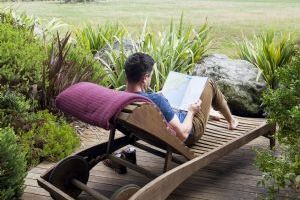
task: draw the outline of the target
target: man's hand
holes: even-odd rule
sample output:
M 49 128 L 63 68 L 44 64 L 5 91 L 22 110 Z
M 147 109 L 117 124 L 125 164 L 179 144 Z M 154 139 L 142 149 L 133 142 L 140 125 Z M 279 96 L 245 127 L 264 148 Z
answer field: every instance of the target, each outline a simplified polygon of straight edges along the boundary
M 201 106 L 202 101 L 199 99 L 198 101 L 194 103 L 189 106 L 188 111 L 194 114 L 195 113 L 199 111 Z

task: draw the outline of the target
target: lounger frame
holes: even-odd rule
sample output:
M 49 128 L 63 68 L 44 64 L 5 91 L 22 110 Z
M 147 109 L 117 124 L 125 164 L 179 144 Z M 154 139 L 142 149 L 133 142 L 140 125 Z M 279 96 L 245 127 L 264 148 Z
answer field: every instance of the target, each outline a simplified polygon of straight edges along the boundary
M 275 144 L 274 140 L 272 136 L 275 131 L 275 126 L 269 124 L 263 119 L 239 118 L 241 126 L 239 130 L 223 133 L 217 129 L 225 131 L 223 121 L 219 122 L 209 122 L 207 126 L 207 132 L 200 141 L 190 148 L 186 147 L 179 139 L 172 135 L 161 113 L 158 108 L 151 104 L 137 102 L 125 107 L 119 115 L 116 122 L 116 127 L 110 131 L 109 140 L 105 142 L 73 154 L 74 155 L 82 156 L 89 164 L 90 169 L 103 160 L 108 158 L 129 168 L 145 175 L 153 180 L 147 184 L 129 199 L 151 200 L 154 199 L 164 199 L 168 197 L 176 187 L 194 173 L 203 167 L 216 160 L 256 138 L 263 135 L 270 139 L 270 147 L 272 148 Z M 115 156 L 111 153 L 127 145 L 133 145 L 157 156 L 163 157 L 166 161 L 162 167 L 162 174 L 158 176 L 150 171 Z M 38 184 L 45 189 L 56 199 L 71 200 L 73 198 L 63 192 L 49 182 L 49 176 L 55 166 L 46 171 L 38 180 Z M 173 169 L 169 169 L 172 161 L 181 164 Z M 121 132 L 125 135 L 115 139 L 116 130 Z M 212 127 L 217 127 L 214 131 Z

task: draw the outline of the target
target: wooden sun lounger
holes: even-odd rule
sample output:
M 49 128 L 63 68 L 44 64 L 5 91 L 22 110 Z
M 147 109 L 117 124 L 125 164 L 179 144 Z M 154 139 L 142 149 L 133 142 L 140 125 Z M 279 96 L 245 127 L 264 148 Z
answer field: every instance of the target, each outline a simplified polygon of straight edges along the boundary
M 266 124 L 266 119 L 260 119 L 237 117 L 239 121 L 239 125 L 237 129 L 233 131 L 227 130 L 227 125 L 224 119 L 220 121 L 209 121 L 205 132 L 201 139 L 194 145 L 189 148 L 173 135 L 172 135 L 160 111 L 154 105 L 136 102 L 124 108 L 117 118 L 116 129 L 122 132 L 125 136 L 115 139 L 115 130 L 111 130 L 108 142 L 100 144 L 79 152 L 63 160 L 56 166 L 50 169 L 38 179 L 38 183 L 49 192 L 56 199 L 74 199 L 83 190 L 89 193 L 97 199 L 109 199 L 100 194 L 92 194 L 96 192 L 86 187 L 86 178 L 81 180 L 82 184 L 72 180 L 71 182 L 81 189 L 73 193 L 74 188 L 69 191 L 62 185 L 65 180 L 51 181 L 51 176 L 63 178 L 71 178 L 66 175 L 73 168 L 67 163 L 75 156 L 75 162 L 79 158 L 86 162 L 88 170 L 104 159 L 109 158 L 113 161 L 123 165 L 154 179 L 142 188 L 120 189 L 112 199 L 139 199 L 144 200 L 163 199 L 167 198 L 175 188 L 194 173 L 203 167 L 258 137 L 264 135 L 270 139 L 270 147 L 274 146 L 274 140 L 271 136 L 275 131 L 275 125 Z M 158 176 L 147 170 L 139 166 L 112 155 L 112 152 L 125 146 L 130 144 L 165 159 L 165 163 L 162 167 L 162 174 Z M 181 165 L 169 170 L 171 160 Z M 85 168 L 81 173 L 86 172 Z M 145 142 L 151 145 L 144 144 Z M 144 141 L 142 144 L 140 140 Z M 70 184 L 68 180 L 69 188 Z

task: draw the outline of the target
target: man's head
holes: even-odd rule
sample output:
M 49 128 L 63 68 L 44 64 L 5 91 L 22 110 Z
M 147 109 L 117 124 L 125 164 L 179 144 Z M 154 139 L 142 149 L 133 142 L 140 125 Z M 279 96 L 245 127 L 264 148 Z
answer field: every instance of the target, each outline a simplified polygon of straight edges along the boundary
M 135 53 L 128 57 L 125 63 L 125 71 L 128 83 L 131 84 L 142 84 L 145 88 L 149 87 L 151 79 L 152 72 L 154 63 L 155 63 L 152 57 L 144 53 L 137 52 L 139 53 Z

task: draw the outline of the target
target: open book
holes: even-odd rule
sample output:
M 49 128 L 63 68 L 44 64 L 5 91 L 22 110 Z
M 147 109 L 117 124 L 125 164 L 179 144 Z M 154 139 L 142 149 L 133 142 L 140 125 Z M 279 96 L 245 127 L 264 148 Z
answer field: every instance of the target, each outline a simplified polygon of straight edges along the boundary
M 187 111 L 189 105 L 196 102 L 200 97 L 203 91 L 206 84 L 208 78 L 206 77 L 193 76 L 180 73 L 171 71 L 168 76 L 161 92 L 169 102 L 172 108 L 178 109 L 179 110 L 183 110 Z

